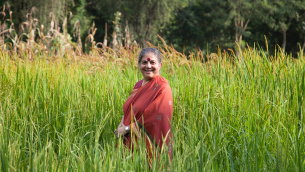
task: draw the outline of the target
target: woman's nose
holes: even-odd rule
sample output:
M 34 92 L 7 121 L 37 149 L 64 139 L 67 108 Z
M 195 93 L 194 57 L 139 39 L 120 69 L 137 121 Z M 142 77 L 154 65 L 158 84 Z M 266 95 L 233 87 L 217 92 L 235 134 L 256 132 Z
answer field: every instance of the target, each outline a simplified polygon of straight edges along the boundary
M 150 68 L 151 66 L 150 62 L 148 62 L 146 66 Z

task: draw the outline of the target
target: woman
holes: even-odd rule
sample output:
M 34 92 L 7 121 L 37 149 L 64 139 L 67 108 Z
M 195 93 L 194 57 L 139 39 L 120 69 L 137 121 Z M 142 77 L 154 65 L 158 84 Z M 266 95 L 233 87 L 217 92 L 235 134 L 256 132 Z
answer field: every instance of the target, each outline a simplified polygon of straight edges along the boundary
M 156 49 L 152 48 L 145 48 L 140 53 L 138 61 L 139 68 L 143 76 L 143 79 L 136 83 L 130 95 L 123 106 L 124 115 L 115 133 L 118 136 L 124 136 L 124 144 L 130 148 L 131 146 L 136 147 L 137 139 L 141 139 L 141 135 L 145 140 L 147 149 L 150 159 L 154 153 L 160 153 L 163 146 L 168 146 L 168 153 L 171 159 L 171 144 L 172 140 L 171 125 L 170 125 L 172 117 L 173 106 L 172 99 L 172 91 L 166 79 L 160 76 L 160 70 L 162 65 L 160 52 Z M 133 135 L 130 135 L 132 130 Z M 135 139 L 131 138 L 135 136 Z

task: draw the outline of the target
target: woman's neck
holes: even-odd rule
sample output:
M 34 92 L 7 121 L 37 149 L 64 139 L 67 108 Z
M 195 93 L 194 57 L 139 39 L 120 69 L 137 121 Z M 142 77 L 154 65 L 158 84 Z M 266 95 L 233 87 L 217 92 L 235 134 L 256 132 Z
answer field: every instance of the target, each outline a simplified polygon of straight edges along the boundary
M 149 82 L 151 80 L 146 80 L 144 79 L 142 83 L 142 87 L 143 86 Z
M 155 76 L 154 78 L 150 79 L 145 79 L 144 77 L 142 84 L 142 86 L 146 84 L 155 78 L 159 76 L 160 75 Z

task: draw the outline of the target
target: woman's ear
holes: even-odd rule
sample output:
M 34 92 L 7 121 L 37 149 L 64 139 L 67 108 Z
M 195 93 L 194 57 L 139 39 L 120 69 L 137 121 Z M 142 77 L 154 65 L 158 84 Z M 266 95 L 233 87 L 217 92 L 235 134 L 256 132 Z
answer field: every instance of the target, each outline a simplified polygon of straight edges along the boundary
M 160 67 L 162 67 L 162 63 L 161 61 Z

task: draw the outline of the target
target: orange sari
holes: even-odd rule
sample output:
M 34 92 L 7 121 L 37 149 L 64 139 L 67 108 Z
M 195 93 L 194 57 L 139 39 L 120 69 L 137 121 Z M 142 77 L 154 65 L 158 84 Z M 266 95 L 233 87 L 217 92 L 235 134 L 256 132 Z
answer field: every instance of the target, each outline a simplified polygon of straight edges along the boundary
M 142 132 L 145 138 L 148 155 L 151 159 L 153 154 L 153 150 L 155 150 L 155 153 L 160 153 L 163 146 L 168 146 L 168 153 L 171 160 L 171 143 L 172 141 L 171 124 L 173 108 L 172 93 L 171 89 L 166 79 L 158 75 L 146 84 L 143 86 L 141 86 L 142 80 L 138 82 L 125 103 L 123 107 L 124 115 L 124 120 L 123 122 L 125 126 L 130 125 L 133 134 L 124 136 L 124 144 L 130 148 L 131 148 L 132 143 L 134 148 L 136 148 L 136 141 L 131 141 L 139 139 Z M 136 137 L 134 139 L 130 137 Z

